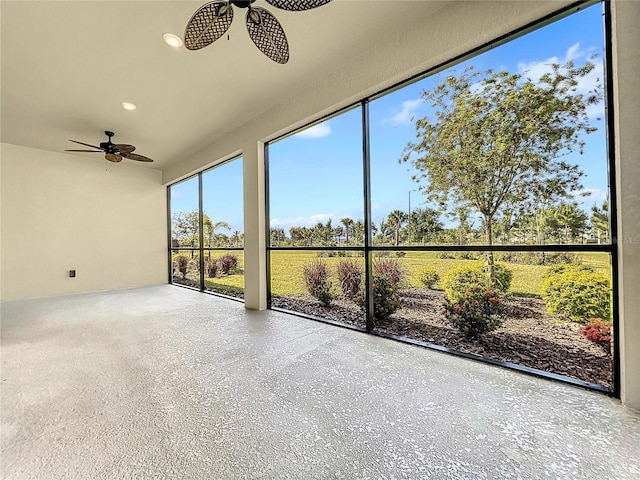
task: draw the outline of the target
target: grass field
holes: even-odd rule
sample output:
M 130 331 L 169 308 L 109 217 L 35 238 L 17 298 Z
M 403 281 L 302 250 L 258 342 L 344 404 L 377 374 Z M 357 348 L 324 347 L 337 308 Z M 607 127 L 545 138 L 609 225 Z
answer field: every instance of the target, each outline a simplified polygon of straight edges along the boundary
M 272 294 L 281 296 L 302 294 L 306 293 L 302 274 L 303 266 L 317 259 L 317 251 L 273 251 L 271 255 L 271 284 Z M 437 257 L 437 252 L 407 252 L 405 256 L 398 258 L 406 273 L 408 286 L 422 287 L 417 277 L 423 268 L 434 269 L 442 279 L 448 270 L 464 265 L 476 265 L 478 260 L 441 259 Z M 511 290 L 513 293 L 529 295 L 540 295 L 540 287 L 543 274 L 548 267 L 544 266 L 503 263 L 514 272 Z M 212 290 L 233 293 L 243 292 L 244 286 L 244 256 L 242 251 L 228 252 L 238 256 L 238 273 L 213 279 L 205 277 L 205 287 Z M 610 255 L 603 253 L 585 253 L 581 255 L 583 264 L 590 266 L 606 276 L 611 276 Z M 334 274 L 338 263 L 343 259 L 339 257 L 324 258 Z M 188 276 L 194 279 L 198 278 L 197 270 L 190 270 Z M 211 252 L 212 259 L 218 257 L 227 252 Z M 364 257 L 349 257 L 353 259 L 364 264 Z M 441 289 L 441 281 L 434 286 Z M 334 280 L 334 289 L 338 283 Z
M 244 253 L 241 251 L 212 251 L 209 258 L 215 259 L 227 253 L 238 256 L 238 264 L 236 272 L 232 274 L 209 279 L 205 274 L 205 288 L 222 293 L 235 294 L 241 294 L 244 290 Z M 187 277 L 198 282 L 199 274 L 195 261 L 190 263 Z M 173 258 L 175 263 L 175 257 L 181 254 L 191 258 L 191 252 L 186 251 L 182 251 L 173 254 Z M 176 272 L 176 283 L 180 283 L 181 274 Z M 208 258 L 208 254 L 206 251 L 205 258 Z
M 302 275 L 303 266 L 318 258 L 317 252 L 309 251 L 294 252 L 290 251 L 273 251 L 271 255 L 271 269 L 272 273 L 271 284 L 272 293 L 279 296 L 302 294 L 306 292 Z M 437 252 L 407 252 L 406 256 L 398 258 L 407 275 L 406 279 L 409 286 L 416 287 L 422 287 L 418 279 L 418 275 L 423 268 L 433 269 L 438 273 L 441 279 L 447 271 L 462 265 L 475 265 L 479 261 L 475 260 L 441 259 L 437 257 Z M 505 263 L 506 267 L 513 271 L 513 279 L 511 289 L 513 293 L 529 295 L 540 295 L 540 288 L 543 274 L 548 267 L 544 266 Z M 610 255 L 603 253 L 581 253 L 583 263 L 592 267 L 607 276 L 611 276 Z M 338 264 L 342 258 L 336 257 L 324 258 L 334 273 Z M 360 257 L 350 257 L 360 262 L 364 265 L 364 259 Z M 441 281 L 434 286 L 441 289 Z

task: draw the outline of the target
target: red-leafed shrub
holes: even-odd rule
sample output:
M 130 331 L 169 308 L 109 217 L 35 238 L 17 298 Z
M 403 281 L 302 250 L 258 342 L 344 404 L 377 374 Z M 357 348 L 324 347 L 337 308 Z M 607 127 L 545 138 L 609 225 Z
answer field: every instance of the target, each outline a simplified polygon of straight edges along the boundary
M 360 290 L 364 273 L 364 270 L 361 264 L 353 260 L 348 259 L 340 261 L 337 268 L 338 279 L 342 290 L 344 294 L 347 298 L 352 299 L 357 295 Z
M 598 319 L 592 318 L 589 324 L 583 328 L 580 332 L 584 337 L 593 342 L 607 347 L 612 341 L 611 322 L 604 322 Z
M 211 259 L 207 258 L 209 259 L 205 259 L 205 271 L 206 271 L 209 278 L 215 278 L 217 275 L 219 268 L 220 265 L 216 259 Z
M 184 256 L 185 255 L 180 255 L 176 257 L 176 262 L 178 269 L 182 275 L 183 279 L 185 279 L 187 274 L 189 261 L 188 257 Z
M 223 274 L 228 275 L 234 270 L 235 270 L 238 264 L 238 257 L 233 254 L 225 254 L 218 259 L 218 265 L 219 269 Z
M 405 277 L 405 273 L 397 259 L 388 258 L 390 259 L 386 259 L 376 260 L 373 264 L 373 270 L 374 276 L 377 276 L 386 278 L 394 289 L 400 287 Z
M 303 266 L 303 276 L 308 293 L 320 301 L 323 305 L 328 306 L 330 305 L 334 297 L 331 291 L 332 284 L 330 280 L 329 268 L 326 262 L 321 260 L 316 260 Z

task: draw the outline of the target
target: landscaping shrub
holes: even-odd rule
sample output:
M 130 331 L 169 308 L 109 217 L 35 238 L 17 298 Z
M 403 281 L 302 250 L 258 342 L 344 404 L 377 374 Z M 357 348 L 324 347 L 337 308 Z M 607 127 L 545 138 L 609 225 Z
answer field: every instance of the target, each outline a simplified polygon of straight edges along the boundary
M 494 263 L 494 267 L 495 277 L 496 284 L 492 286 L 494 288 L 503 293 L 508 292 L 510 288 L 513 276 L 513 272 L 501 263 Z M 480 264 L 477 268 L 483 272 L 484 272 L 488 281 L 490 273 L 490 269 L 488 264 Z
M 238 257 L 233 254 L 225 254 L 217 259 L 220 271 L 224 274 L 227 275 L 237 267 L 238 263 Z
M 602 275 L 590 269 L 580 266 L 561 265 L 552 267 L 543 278 L 541 290 L 547 309 L 551 313 L 560 314 L 574 321 L 586 323 L 591 318 L 611 319 L 610 298 L 610 287 L 609 280 Z
M 419 280 L 425 287 L 429 289 L 433 289 L 434 284 L 439 281 L 440 277 L 436 271 L 428 268 L 424 268 L 420 273 Z
M 591 341 L 604 347 L 609 347 L 612 341 L 611 326 L 611 322 L 604 322 L 595 318 L 591 318 L 588 325 L 583 328 L 580 332 L 584 337 Z
M 463 266 L 450 270 L 444 275 L 443 286 L 449 301 L 453 303 L 458 303 L 470 287 L 479 287 L 485 290 L 494 289 L 501 293 L 507 293 L 510 287 L 513 275 L 512 271 L 502 264 L 496 263 L 495 266 L 496 285 L 492 286 L 490 281 L 489 270 L 489 266 L 485 264 L 479 264 L 471 266 Z
M 466 337 L 475 339 L 488 332 L 494 331 L 502 325 L 504 308 L 502 301 L 495 290 L 487 290 L 478 285 L 474 285 L 469 287 L 464 293 L 456 302 L 446 301 L 444 305 L 444 310 L 445 320 L 456 328 Z
M 353 260 L 342 260 L 338 265 L 337 270 L 338 278 L 340 285 L 345 297 L 352 299 L 357 295 L 361 287 L 364 270 L 361 264 Z
M 548 265 L 569 264 L 578 265 L 582 264 L 582 256 L 576 253 L 572 252 L 552 252 L 546 254 L 545 260 L 545 264 Z
M 573 252 L 503 252 L 495 254 L 496 259 L 505 262 L 532 265 L 542 265 L 581 264 L 583 260 L 581 255 Z
M 209 278 L 215 278 L 219 269 L 219 264 L 218 260 L 214 259 L 207 258 L 206 260 L 205 258 L 205 270 Z
M 333 299 L 333 296 L 331 292 L 331 282 L 329 278 L 329 273 L 327 264 L 321 260 L 316 260 L 309 264 L 303 266 L 303 275 L 308 293 L 327 307 Z
M 399 287 L 404 279 L 405 273 L 397 259 L 389 258 L 374 261 L 373 266 L 373 272 L 374 276 L 387 278 L 391 284 L 395 288 Z
M 547 268 L 542 276 L 543 280 L 545 280 L 553 276 L 564 273 L 570 271 L 579 271 L 594 272 L 593 268 L 589 266 L 582 265 L 557 264 L 559 265 L 554 265 Z
M 187 269 L 188 271 L 189 258 L 183 255 L 178 255 L 175 260 L 178 270 L 182 275 L 183 279 L 187 278 L 186 277 Z
M 372 287 L 374 310 L 373 314 L 374 320 L 378 322 L 385 321 L 402 306 L 402 299 L 399 294 L 398 289 L 398 284 L 395 283 L 386 276 L 374 274 Z M 364 292 L 361 290 L 355 300 L 362 310 L 366 312 L 366 297 Z
M 473 287 L 478 287 L 487 290 L 489 286 L 488 279 L 483 270 L 475 266 L 461 266 L 450 270 L 445 273 L 443 281 L 443 287 L 449 302 L 453 304 L 457 304 L 462 300 L 469 289 Z

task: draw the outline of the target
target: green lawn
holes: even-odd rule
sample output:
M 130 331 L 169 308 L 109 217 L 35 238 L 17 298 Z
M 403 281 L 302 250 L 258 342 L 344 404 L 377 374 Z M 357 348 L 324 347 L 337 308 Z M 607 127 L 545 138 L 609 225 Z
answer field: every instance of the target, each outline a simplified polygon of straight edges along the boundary
M 271 255 L 271 289 L 273 294 L 282 296 L 302 294 L 306 292 L 302 275 L 303 266 L 317 259 L 317 251 L 273 251 Z M 423 268 L 434 269 L 442 279 L 447 271 L 462 265 L 475 265 L 478 260 L 441 259 L 436 252 L 407 252 L 406 256 L 397 258 L 407 273 L 407 283 L 413 287 L 422 287 L 417 277 Z M 513 271 L 513 278 L 511 290 L 514 293 L 530 295 L 540 295 L 540 287 L 543 274 L 548 267 L 542 266 L 505 263 L 507 267 Z M 241 293 L 244 289 L 244 256 L 242 251 L 229 252 L 238 256 L 238 270 L 235 274 L 214 278 L 205 278 L 205 287 L 212 290 L 233 293 Z M 603 253 L 581 253 L 583 263 L 592 267 L 606 276 L 611 276 L 610 255 Z M 341 257 L 322 258 L 328 263 L 334 274 L 334 287 L 338 294 L 335 272 Z M 198 280 L 197 270 L 190 270 L 188 277 Z M 211 252 L 211 258 L 217 258 L 226 252 Z M 359 262 L 364 266 L 364 257 L 349 257 Z M 441 281 L 434 286 L 438 288 L 442 288 Z
M 271 289 L 273 294 L 282 296 L 301 294 L 305 293 L 304 280 L 302 276 L 302 270 L 304 265 L 318 258 L 316 252 L 306 251 L 297 252 L 287 251 L 273 251 L 271 255 Z M 413 287 L 422 287 L 418 279 L 418 275 L 423 268 L 434 269 L 442 279 L 447 271 L 462 265 L 474 265 L 479 261 L 473 260 L 443 259 L 437 257 L 437 252 L 407 252 L 406 256 L 397 258 L 406 271 L 408 284 Z M 543 274 L 548 267 L 544 266 L 505 263 L 506 267 L 513 271 L 513 278 L 511 292 L 520 294 L 533 295 L 540 295 L 540 288 Z M 599 253 L 586 253 L 582 255 L 583 264 L 591 266 L 603 274 L 611 275 L 610 260 L 609 254 Z M 335 275 L 337 265 L 343 258 L 336 257 L 324 258 Z M 364 259 L 360 256 L 351 258 L 364 264 Z M 441 281 L 434 286 L 441 289 Z M 333 287 L 337 288 L 335 279 Z
M 229 275 L 219 276 L 215 278 L 208 278 L 205 274 L 205 288 L 211 290 L 223 293 L 238 294 L 243 293 L 244 289 L 244 251 L 211 251 L 210 258 L 215 259 L 220 257 L 226 253 L 232 254 L 238 256 L 238 265 L 236 271 Z M 199 283 L 199 274 L 195 259 L 190 263 L 187 277 Z M 183 251 L 172 254 L 174 261 L 179 253 L 191 259 L 191 252 L 186 251 Z M 181 274 L 176 272 L 178 284 Z M 205 251 L 205 258 L 209 258 L 209 253 Z

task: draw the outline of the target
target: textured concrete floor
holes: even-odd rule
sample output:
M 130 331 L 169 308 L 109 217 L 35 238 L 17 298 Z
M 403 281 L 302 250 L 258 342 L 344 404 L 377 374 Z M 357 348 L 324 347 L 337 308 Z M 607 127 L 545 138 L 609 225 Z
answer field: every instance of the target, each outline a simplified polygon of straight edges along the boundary
M 2 304 L 1 385 L 2 477 L 18 479 L 166 478 L 209 479 L 246 478 L 302 479 L 365 478 L 482 478 L 640 479 L 640 417 L 606 396 L 435 352 L 275 312 L 246 312 L 242 304 L 168 285 L 164 286 Z

